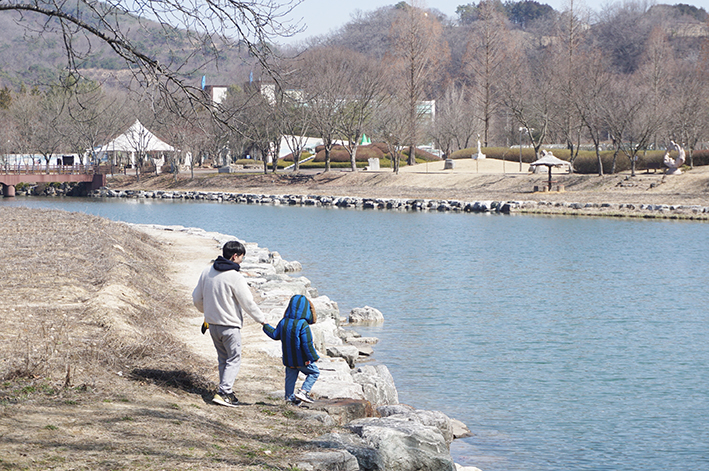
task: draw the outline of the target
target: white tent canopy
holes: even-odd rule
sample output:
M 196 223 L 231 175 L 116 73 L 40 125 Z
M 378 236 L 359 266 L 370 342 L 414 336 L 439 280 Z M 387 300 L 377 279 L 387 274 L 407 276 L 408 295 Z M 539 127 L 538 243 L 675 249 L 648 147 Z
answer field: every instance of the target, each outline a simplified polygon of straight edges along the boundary
M 158 151 L 171 152 L 175 150 L 173 147 L 161 140 L 146 128 L 136 119 L 135 123 L 131 126 L 123 133 L 99 149 L 99 153 L 112 152 L 135 152 L 144 153 Z
M 99 148 L 98 154 L 101 161 L 108 152 L 114 153 L 114 158 L 113 163 L 115 163 L 115 152 L 126 152 L 130 153 L 130 164 L 135 165 L 135 154 L 144 155 L 153 152 L 175 152 L 174 148 L 157 137 L 140 123 L 136 118 L 136 122 L 123 133 L 105 145 Z M 148 156 L 156 168 L 156 172 L 159 173 L 162 166 L 166 162 L 163 155 L 158 158 Z

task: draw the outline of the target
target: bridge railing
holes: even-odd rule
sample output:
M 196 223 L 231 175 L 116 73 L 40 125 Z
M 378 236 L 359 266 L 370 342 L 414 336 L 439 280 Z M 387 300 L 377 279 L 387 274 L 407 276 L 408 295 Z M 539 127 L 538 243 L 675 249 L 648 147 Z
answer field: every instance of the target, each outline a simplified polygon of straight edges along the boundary
M 29 175 L 34 174 L 93 174 L 98 173 L 98 167 L 93 165 L 43 165 L 27 166 L 23 164 L 8 164 L 6 165 L 0 165 L 0 174 L 13 175 L 18 175 L 25 174 Z

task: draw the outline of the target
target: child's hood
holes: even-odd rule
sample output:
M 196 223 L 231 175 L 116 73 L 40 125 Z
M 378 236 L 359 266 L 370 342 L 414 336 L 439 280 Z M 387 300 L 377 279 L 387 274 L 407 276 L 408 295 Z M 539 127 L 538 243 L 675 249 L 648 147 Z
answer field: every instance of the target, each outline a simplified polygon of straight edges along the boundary
M 317 320 L 315 310 L 310 301 L 304 295 L 294 295 L 290 300 L 289 304 L 284 314 L 284 318 L 295 319 L 305 319 L 308 324 L 314 324 Z

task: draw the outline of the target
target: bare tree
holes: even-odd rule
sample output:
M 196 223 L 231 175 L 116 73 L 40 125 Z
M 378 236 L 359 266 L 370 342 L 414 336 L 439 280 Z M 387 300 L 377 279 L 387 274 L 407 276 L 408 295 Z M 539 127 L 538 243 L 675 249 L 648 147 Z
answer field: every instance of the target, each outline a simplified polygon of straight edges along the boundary
M 608 71 L 603 55 L 597 50 L 587 50 L 579 59 L 576 73 L 583 77 L 583 81 L 572 81 L 573 86 L 569 97 L 590 137 L 594 147 L 599 171 L 599 175 L 603 175 L 603 164 L 600 152 L 603 139 L 608 129 L 606 115 L 611 75 Z M 572 168 L 575 158 L 573 154 L 570 160 Z
M 502 101 L 504 105 L 512 114 L 530 140 L 538 158 L 541 147 L 547 135 L 549 128 L 553 106 L 553 83 L 551 79 L 552 68 L 548 66 L 549 52 L 544 50 L 538 51 L 526 51 L 523 43 L 518 39 L 517 45 L 511 52 L 503 74 Z
M 268 174 L 268 164 L 270 158 L 272 163 L 272 171 L 276 172 L 280 144 L 282 124 L 280 120 L 282 116 L 277 108 L 278 104 L 276 100 L 277 96 L 268 97 L 263 94 L 259 84 L 255 84 L 243 90 L 232 90 L 225 101 L 223 108 L 225 115 L 224 121 L 228 123 L 230 129 L 243 139 L 245 147 L 251 150 L 251 155 L 263 161 L 264 169 L 264 174 Z
M 352 65 L 350 58 L 351 53 L 341 48 L 334 48 L 318 47 L 305 52 L 303 59 L 304 68 L 310 72 L 310 76 L 303 87 L 304 99 L 312 111 L 312 129 L 322 140 L 325 153 L 325 172 L 330 171 L 330 159 L 332 149 L 335 144 L 337 131 L 340 126 L 341 112 L 345 105 L 348 95 L 347 84 L 352 75 Z
M 411 0 L 410 4 L 401 2 L 400 12 L 392 27 L 394 61 L 399 64 L 400 77 L 398 89 L 405 97 L 407 105 L 407 113 L 410 129 L 409 134 L 411 141 L 409 145 L 409 165 L 415 164 L 415 150 L 419 136 L 419 123 L 424 113 L 420 104 L 425 99 L 428 86 L 434 76 L 438 66 L 447 56 L 448 52 L 447 46 L 442 40 L 442 28 L 437 19 L 427 11 L 423 9 L 417 0 Z
M 555 103 L 553 116 L 554 126 L 570 151 L 570 160 L 573 170 L 573 162 L 578 155 L 584 123 L 577 102 L 584 86 L 585 77 L 577 72 L 583 67 L 584 61 L 582 47 L 584 31 L 584 25 L 588 24 L 588 16 L 585 12 L 574 8 L 574 0 L 569 0 L 568 7 L 560 16 L 557 22 L 557 36 L 550 46 L 554 72 L 551 77 L 556 88 L 553 99 Z M 585 20 L 581 18 L 580 14 L 584 14 Z
M 671 92 L 671 79 L 672 73 L 675 69 L 674 62 L 674 55 L 668 42 L 667 33 L 659 26 L 652 29 L 645 47 L 645 53 L 641 64 L 637 71 L 641 76 L 643 82 L 649 86 L 651 105 L 651 113 L 659 118 L 661 123 L 665 121 L 663 117 L 667 114 L 669 99 Z M 657 135 L 653 135 L 651 143 L 657 148 Z M 655 132 L 663 132 L 659 127 Z
M 609 94 L 606 103 L 606 123 L 616 146 L 616 156 L 618 148 L 627 156 L 631 164 L 631 176 L 635 176 L 638 153 L 642 150 L 646 150 L 656 132 L 662 124 L 663 117 L 655 114 L 653 108 L 651 84 L 645 83 L 641 74 L 636 74 L 630 77 L 617 76 L 611 85 Z M 615 155 L 611 172 L 615 173 Z M 599 169 L 599 175 L 602 175 L 602 169 Z
M 466 73 L 471 76 L 474 84 L 473 95 L 480 119 L 483 123 L 483 144 L 488 147 L 491 122 L 493 117 L 500 105 L 500 99 L 497 85 L 502 68 L 507 56 L 509 33 L 505 18 L 493 0 L 481 1 L 478 10 L 478 20 L 472 23 L 468 41 L 468 48 L 464 60 L 466 67 Z
M 340 117 L 337 134 L 343 141 L 350 158 L 351 170 L 356 172 L 356 153 L 362 137 L 372 117 L 381 103 L 381 99 L 385 89 L 385 78 L 380 64 L 371 61 L 359 54 L 352 54 L 350 58 L 351 73 L 348 77 L 346 98 L 340 112 Z
M 314 110 L 306 100 L 306 95 L 301 85 L 307 83 L 309 74 L 307 69 L 300 67 L 288 74 L 289 82 L 281 81 L 280 86 L 290 85 L 285 89 L 279 87 L 276 99 L 276 110 L 278 114 L 278 121 L 283 138 L 294 159 L 294 172 L 298 172 L 300 168 L 300 158 L 308 139 L 313 120 Z
M 698 143 L 707 137 L 706 124 L 709 119 L 709 69 L 709 62 L 706 57 L 702 57 L 693 64 L 686 63 L 672 71 L 672 87 L 673 91 L 669 108 L 669 130 L 670 136 L 687 147 L 690 167 L 694 168 L 693 153 Z
M 35 130 L 30 141 L 31 151 L 40 153 L 45 161 L 46 170 L 49 174 L 50 159 L 59 152 L 63 144 L 63 134 L 62 129 L 66 124 L 64 117 L 66 113 L 67 95 L 63 86 L 56 85 L 51 87 L 39 96 L 39 112 L 35 118 Z
M 436 118 L 431 127 L 431 135 L 439 148 L 447 155 L 452 151 L 469 147 L 471 140 L 480 130 L 475 106 L 472 102 L 469 92 L 466 87 L 449 86 L 446 90 L 443 98 L 437 101 Z
M 106 142 L 129 120 L 124 111 L 125 95 L 118 92 L 106 93 L 99 83 L 84 80 L 80 80 L 69 88 L 69 96 L 67 102 L 67 139 L 71 148 L 80 156 L 86 153 L 92 164 L 99 165 L 98 156 L 94 150 Z
M 38 132 L 38 119 L 40 112 L 40 93 L 38 89 L 34 89 L 29 92 L 23 88 L 20 92 L 13 97 L 9 110 L 10 119 L 14 122 L 16 131 L 13 135 L 13 146 L 22 156 L 23 162 L 27 167 L 30 163 L 25 159 L 31 159 L 32 168 L 34 169 L 34 158 L 32 158 L 35 136 Z
M 402 103 L 397 95 L 392 95 L 383 101 L 379 110 L 375 115 L 371 126 L 373 139 L 385 143 L 392 163 L 392 170 L 395 174 L 399 174 L 400 163 L 403 146 L 410 141 L 408 134 L 410 127 L 408 122 L 405 103 Z

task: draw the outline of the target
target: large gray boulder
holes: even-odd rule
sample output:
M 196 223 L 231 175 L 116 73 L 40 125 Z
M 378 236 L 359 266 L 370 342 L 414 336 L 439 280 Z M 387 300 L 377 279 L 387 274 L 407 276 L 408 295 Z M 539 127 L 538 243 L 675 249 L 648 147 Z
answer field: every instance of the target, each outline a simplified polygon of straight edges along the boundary
M 368 471 L 385 471 L 389 470 L 406 471 L 455 471 L 455 466 L 449 451 L 448 444 L 438 428 L 425 425 L 419 421 L 394 416 L 383 418 L 368 418 L 355 420 L 344 426 L 359 437 L 371 448 L 375 450 L 374 460 L 368 453 L 363 456 L 366 460 L 366 466 L 358 453 L 359 449 L 347 450 L 358 458 L 361 470 Z
M 294 261 L 286 261 L 282 258 L 278 252 L 271 252 L 270 254 L 269 261 L 274 267 L 277 273 L 285 273 L 298 272 L 302 270 L 302 266 L 300 262 Z
M 330 318 L 326 318 L 324 319 L 318 319 L 317 323 L 310 325 L 311 330 L 313 337 L 314 347 L 320 352 L 327 352 L 328 346 L 338 345 L 342 345 L 342 341 L 337 334 L 337 328 L 334 320 Z
M 378 324 L 383 323 L 384 319 L 383 315 L 378 309 L 366 306 L 363 308 L 353 308 L 350 313 L 349 318 L 349 323 L 356 324 Z
M 364 365 L 356 368 L 351 374 L 355 382 L 361 385 L 366 399 L 376 406 L 389 405 L 398 404 L 398 392 L 395 386 L 394 380 L 388 369 L 385 365 Z
M 382 469 L 379 462 L 380 460 L 376 449 L 372 448 L 367 442 L 357 435 L 350 433 L 331 433 L 318 437 L 313 443 L 321 448 L 332 449 L 339 449 L 344 450 L 356 457 L 359 465 L 359 470 L 367 470 Z
M 359 471 L 359 465 L 356 457 L 345 450 L 331 450 L 329 451 L 309 452 L 302 455 L 296 464 L 297 468 L 303 471 Z
M 324 296 L 319 296 L 311 300 L 319 320 L 323 320 L 329 318 L 333 319 L 338 327 L 340 323 L 340 313 L 338 305 L 335 301 L 330 300 L 328 297 L 323 295 Z
M 417 410 L 410 406 L 402 404 L 396 404 L 394 405 L 388 405 L 377 407 L 377 412 L 383 417 L 398 418 L 420 423 L 426 426 L 436 427 L 442 435 L 449 446 L 455 437 L 455 429 L 453 420 L 443 413 L 438 411 Z
M 355 382 L 350 373 L 350 369 L 346 362 L 340 358 L 336 358 L 322 357 L 318 364 L 320 371 L 320 377 L 313 387 L 312 392 L 316 398 L 331 399 L 346 398 L 364 400 L 364 394 L 361 385 Z
M 343 358 L 348 364 L 351 368 L 355 368 L 355 363 L 359 355 L 359 350 L 357 347 L 349 345 L 333 345 L 326 348 L 326 352 L 328 356 L 338 358 Z

